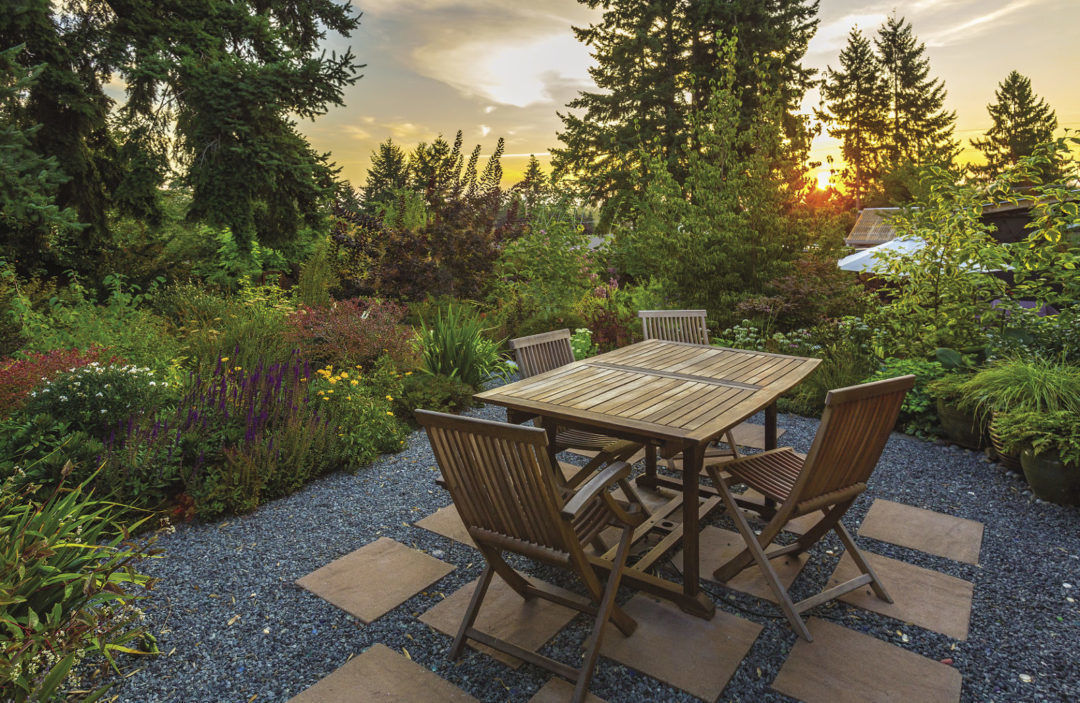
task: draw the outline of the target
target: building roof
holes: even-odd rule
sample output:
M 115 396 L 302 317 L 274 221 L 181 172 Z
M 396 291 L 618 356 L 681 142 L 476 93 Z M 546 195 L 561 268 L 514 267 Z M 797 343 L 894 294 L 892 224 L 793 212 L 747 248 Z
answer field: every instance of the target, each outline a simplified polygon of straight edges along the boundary
M 895 238 L 895 233 L 892 226 L 888 221 L 888 216 L 899 212 L 901 208 L 891 207 L 883 208 L 864 208 L 860 213 L 851 231 L 845 239 L 847 245 L 856 248 L 867 248 L 888 242 Z

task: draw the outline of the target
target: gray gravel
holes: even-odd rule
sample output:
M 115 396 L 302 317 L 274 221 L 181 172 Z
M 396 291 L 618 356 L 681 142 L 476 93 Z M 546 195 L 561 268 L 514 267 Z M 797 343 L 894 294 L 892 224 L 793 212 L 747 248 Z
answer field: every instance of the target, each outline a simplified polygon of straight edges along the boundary
M 526 701 L 551 675 L 527 664 L 515 671 L 471 650 L 456 665 L 445 658 L 451 640 L 420 623 L 415 617 L 482 572 L 482 561 L 474 550 L 410 524 L 450 502 L 448 495 L 434 484 L 434 461 L 423 433 L 413 433 L 405 450 L 355 474 L 331 475 L 248 515 L 217 522 L 182 525 L 158 539 L 165 556 L 143 564 L 144 571 L 162 580 L 141 605 L 163 655 L 152 659 L 122 661 L 130 674 L 113 688 L 122 703 L 158 702 L 285 701 L 341 666 L 351 656 L 380 641 L 395 650 L 407 649 L 412 658 L 483 701 Z M 1080 511 L 1037 502 L 1024 493 L 1025 485 L 976 453 L 939 446 L 894 433 L 868 489 L 845 519 L 854 532 L 875 496 L 981 521 L 986 525 L 979 566 L 963 564 L 873 540 L 859 539 L 872 551 L 975 582 L 970 638 L 964 643 L 836 602 L 811 612 L 933 659 L 952 658 L 964 678 L 963 701 L 1080 701 L 1080 679 L 1075 662 L 1080 619 L 1080 587 Z M 342 611 L 294 585 L 294 580 L 382 536 L 387 536 L 456 565 L 454 572 L 377 621 L 364 627 Z M 797 638 L 775 608 L 754 597 L 709 587 L 720 608 L 762 624 L 764 629 L 719 700 L 788 701 L 768 688 Z M 591 690 L 608 701 L 690 701 L 698 699 L 608 660 L 600 659 Z M 793 586 L 794 598 L 806 597 L 822 587 L 839 559 L 840 546 L 834 537 L 815 547 L 811 560 Z M 542 651 L 564 661 L 577 662 L 589 622 L 580 615 Z M 788 431 L 780 443 L 807 451 L 818 421 L 784 414 L 779 421 Z M 563 573 L 522 563 L 543 579 L 579 590 Z M 472 414 L 501 420 L 502 410 L 483 407 Z

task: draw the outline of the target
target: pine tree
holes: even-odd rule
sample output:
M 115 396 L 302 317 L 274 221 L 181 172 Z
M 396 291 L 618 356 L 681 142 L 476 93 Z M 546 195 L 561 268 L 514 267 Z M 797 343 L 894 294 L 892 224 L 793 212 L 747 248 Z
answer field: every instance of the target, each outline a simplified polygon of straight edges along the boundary
M 407 186 L 409 173 L 405 152 L 389 138 L 372 153 L 371 162 L 363 189 L 363 199 L 365 210 L 370 212 L 376 204 L 385 203 L 394 197 L 394 192 Z
M 828 135 L 841 140 L 841 150 L 845 165 L 841 175 L 848 193 L 855 198 L 855 209 L 861 209 L 865 195 L 880 187 L 878 172 L 878 141 L 883 133 L 887 114 L 886 88 L 879 64 L 869 41 L 857 27 L 849 33 L 847 45 L 839 55 L 840 70 L 828 68 L 821 89 L 825 109 L 817 111 L 818 117 L 829 123 Z
M 590 48 L 597 64 L 590 71 L 598 90 L 582 92 L 567 105 L 570 111 L 562 115 L 561 147 L 552 150 L 555 175 L 573 175 L 586 198 L 605 203 L 601 226 L 641 187 L 640 176 L 645 166 L 642 154 L 659 157 L 679 183 L 687 176 L 686 156 L 692 133 L 689 117 L 707 102 L 713 86 L 727 68 L 725 54 L 718 46 L 718 38 L 738 37 L 734 85 L 739 85 L 742 127 L 748 129 L 761 95 L 779 95 L 786 109 L 784 124 L 793 153 L 807 144 L 805 121 L 795 114 L 813 73 L 801 65 L 802 56 L 816 28 L 816 0 L 580 0 L 593 9 L 604 10 L 599 22 L 575 30 L 576 36 Z M 769 85 L 757 84 L 763 76 Z
M 999 85 L 995 93 L 995 103 L 988 105 L 987 109 L 993 121 L 993 125 L 986 133 L 984 137 L 971 140 L 972 145 L 983 153 L 988 162 L 985 166 L 972 168 L 974 172 L 982 175 L 993 176 L 1018 163 L 1021 158 L 1032 154 L 1036 145 L 1051 140 L 1058 124 L 1055 112 L 1044 100 L 1033 93 L 1030 79 L 1014 70 Z M 1045 176 L 1054 175 L 1048 172 Z
M 913 33 L 911 23 L 893 14 L 879 30 L 875 43 L 885 82 L 888 99 L 888 118 L 882 137 L 885 171 L 894 171 L 908 164 L 919 166 L 935 162 L 950 162 L 957 152 L 957 144 L 953 137 L 956 114 L 944 109 L 946 91 L 942 79 L 931 79 L 929 61 L 925 54 L 925 44 L 919 42 Z
M 533 209 L 548 190 L 549 186 L 547 177 L 542 169 L 540 162 L 534 155 L 530 155 L 528 163 L 522 181 L 515 185 L 514 189 L 523 196 L 526 214 Z

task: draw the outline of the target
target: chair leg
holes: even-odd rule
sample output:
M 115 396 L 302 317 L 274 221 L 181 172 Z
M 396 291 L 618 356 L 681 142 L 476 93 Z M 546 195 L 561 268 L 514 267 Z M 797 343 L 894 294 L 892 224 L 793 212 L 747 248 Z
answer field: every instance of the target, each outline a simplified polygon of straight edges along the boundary
M 789 595 L 776 574 L 757 536 L 749 524 L 743 512 L 739 507 L 725 482 L 716 481 L 723 500 L 747 546 L 747 550 L 761 569 L 783 612 L 796 632 L 809 642 L 813 640 L 802 618 L 797 613 Z
M 634 529 L 626 526 L 623 531 L 613 564 L 597 612 L 592 633 L 587 640 L 583 663 L 575 687 L 572 703 L 582 703 L 587 695 L 590 681 L 597 661 L 604 627 L 616 608 L 615 600 L 624 567 L 627 559 Z M 630 622 L 634 625 L 630 632 L 622 631 L 628 637 L 636 627 L 636 623 L 630 618 Z
M 478 614 L 480 607 L 490 585 L 494 571 L 489 563 L 485 569 L 475 589 L 461 625 L 456 635 L 449 653 L 449 659 L 454 660 L 459 658 L 466 642 L 466 634 L 472 627 Z
M 876 573 L 867 561 L 842 523 L 838 520 L 834 528 L 837 535 L 861 572 L 871 577 L 870 585 L 878 598 L 890 604 L 894 602 L 892 598 L 879 579 Z
M 524 599 L 529 600 L 534 597 L 529 591 L 529 582 L 505 562 L 499 552 L 489 547 L 478 545 L 479 549 L 490 567 L 502 578 L 504 582 Z

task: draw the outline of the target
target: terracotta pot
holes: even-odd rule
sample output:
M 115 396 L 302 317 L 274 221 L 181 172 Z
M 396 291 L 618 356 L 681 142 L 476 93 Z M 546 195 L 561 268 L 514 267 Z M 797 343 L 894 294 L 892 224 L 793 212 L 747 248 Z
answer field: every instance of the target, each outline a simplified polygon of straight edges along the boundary
M 1021 454 L 1021 462 L 1024 473 L 1035 496 L 1044 500 L 1061 505 L 1080 505 L 1080 466 L 1065 465 L 1056 452 L 1048 453 L 1036 456 L 1031 448 L 1025 448 Z
M 966 412 L 946 403 L 941 399 L 937 399 L 936 404 L 940 423 L 950 441 L 961 446 L 976 450 L 982 448 L 986 443 L 985 438 L 986 430 L 984 422 L 980 422 L 976 415 Z
M 996 429 L 995 418 L 996 420 L 996 413 L 994 413 L 989 424 L 989 434 L 991 445 L 995 451 L 997 461 L 1003 465 L 1006 469 L 1018 472 L 1022 472 L 1022 467 L 1018 455 L 1010 454 L 1005 451 L 1004 446 L 999 434 Z

